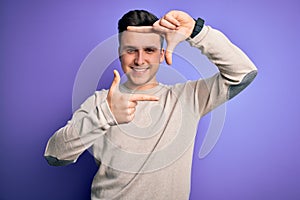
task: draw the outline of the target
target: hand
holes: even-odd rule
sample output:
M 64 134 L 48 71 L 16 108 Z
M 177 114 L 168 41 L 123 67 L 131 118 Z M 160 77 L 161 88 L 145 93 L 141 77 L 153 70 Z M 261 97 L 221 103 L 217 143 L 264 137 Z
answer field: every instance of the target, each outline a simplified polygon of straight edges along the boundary
M 127 123 L 133 120 L 136 109 L 136 108 L 138 101 L 159 101 L 158 97 L 142 94 L 128 94 L 119 92 L 120 76 L 117 70 L 114 70 L 114 79 L 109 90 L 107 97 L 107 101 L 111 111 L 115 118 L 118 124 Z
M 153 26 L 128 26 L 127 29 L 128 31 L 132 31 L 144 33 L 148 33 L 153 32 L 164 35 L 165 39 L 166 39 L 167 45 L 165 56 L 167 64 L 171 65 L 172 63 L 172 53 L 176 46 L 181 42 L 185 40 L 191 35 L 195 25 L 195 21 L 191 16 L 186 13 L 181 11 L 173 10 L 164 15 L 164 16 L 153 24 Z

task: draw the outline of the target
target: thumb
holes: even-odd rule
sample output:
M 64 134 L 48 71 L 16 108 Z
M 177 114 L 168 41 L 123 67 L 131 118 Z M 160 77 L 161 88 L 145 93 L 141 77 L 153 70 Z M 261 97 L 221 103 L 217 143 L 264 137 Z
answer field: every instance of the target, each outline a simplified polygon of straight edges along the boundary
M 178 44 L 186 39 L 186 36 L 183 34 L 178 30 L 179 31 L 175 31 L 168 33 L 167 33 L 165 38 L 167 43 L 166 52 L 165 56 L 167 64 L 171 65 L 172 63 L 172 55 L 175 49 Z
M 112 92 L 114 92 L 114 90 L 119 88 L 120 78 L 119 72 L 116 70 L 112 71 L 114 72 L 114 78 L 109 90 L 110 94 Z
M 165 55 L 166 63 L 169 65 L 173 64 L 172 63 L 172 54 L 176 46 L 176 44 L 174 43 L 168 43 L 166 49 Z

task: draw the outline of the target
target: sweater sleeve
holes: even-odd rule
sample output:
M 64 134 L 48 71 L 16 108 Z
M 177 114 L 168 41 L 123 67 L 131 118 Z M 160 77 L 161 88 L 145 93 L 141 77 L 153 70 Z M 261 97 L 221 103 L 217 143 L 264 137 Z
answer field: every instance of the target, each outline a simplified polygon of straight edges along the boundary
M 191 46 L 195 47 L 201 50 L 202 54 L 206 55 L 211 62 L 218 68 L 219 72 L 212 77 L 202 80 L 188 82 L 187 84 L 192 90 L 194 94 L 193 102 L 194 108 L 192 109 L 203 115 L 207 113 L 221 104 L 237 95 L 239 93 L 251 83 L 257 74 L 257 69 L 252 62 L 243 51 L 233 44 L 230 41 L 224 34 L 219 31 L 208 26 L 204 26 L 200 33 L 193 38 L 188 38 L 187 40 Z
M 58 130 L 48 141 L 45 151 L 44 155 L 49 164 L 56 166 L 61 166 L 76 162 L 76 161 L 81 154 L 93 144 L 95 140 L 107 132 L 110 127 L 111 126 L 116 124 L 115 120 L 110 110 L 106 100 L 106 92 L 104 91 L 96 92 L 83 103 L 78 110 L 74 112 L 72 119 L 68 121 L 66 125 Z

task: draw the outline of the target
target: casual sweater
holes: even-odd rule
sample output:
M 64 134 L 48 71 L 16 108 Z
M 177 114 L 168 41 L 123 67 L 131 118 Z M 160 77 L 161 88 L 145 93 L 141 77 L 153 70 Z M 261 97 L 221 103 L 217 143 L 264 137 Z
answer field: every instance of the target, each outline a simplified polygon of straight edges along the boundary
M 49 164 L 58 166 L 76 162 L 83 151 L 89 149 L 99 165 L 99 169 L 95 175 L 92 185 L 91 200 L 110 200 L 114 199 L 129 200 L 146 200 L 150 199 L 161 200 L 185 200 L 189 199 L 192 160 L 194 143 L 198 123 L 201 117 L 223 103 L 237 95 L 241 91 L 254 79 L 257 73 L 257 69 L 247 56 L 237 47 L 230 42 L 221 32 L 208 26 L 204 26 L 200 33 L 193 38 L 187 39 L 191 46 L 198 48 L 205 55 L 218 67 L 219 72 L 209 78 L 172 85 L 165 85 L 161 84 L 148 90 L 133 91 L 121 85 L 120 92 L 131 94 L 136 93 L 150 94 L 159 97 L 159 101 L 155 102 L 150 101 L 138 102 L 134 120 L 125 124 L 117 124 L 106 100 L 108 90 L 97 91 L 83 103 L 79 109 L 74 113 L 72 119 L 49 139 L 45 152 L 45 156 Z

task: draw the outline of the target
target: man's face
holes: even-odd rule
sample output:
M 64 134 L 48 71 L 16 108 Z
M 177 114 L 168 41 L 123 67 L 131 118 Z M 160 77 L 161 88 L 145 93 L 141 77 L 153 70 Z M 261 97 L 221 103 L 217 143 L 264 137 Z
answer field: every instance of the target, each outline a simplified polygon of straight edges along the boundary
M 156 78 L 156 74 L 158 70 L 160 64 L 164 59 L 164 51 L 161 46 L 161 41 L 159 35 L 154 33 L 141 33 L 125 31 L 121 33 L 120 40 L 120 44 L 119 51 L 120 59 L 123 71 L 127 74 L 128 81 L 124 84 L 131 89 L 135 89 L 139 90 L 148 89 L 152 87 L 157 83 Z

